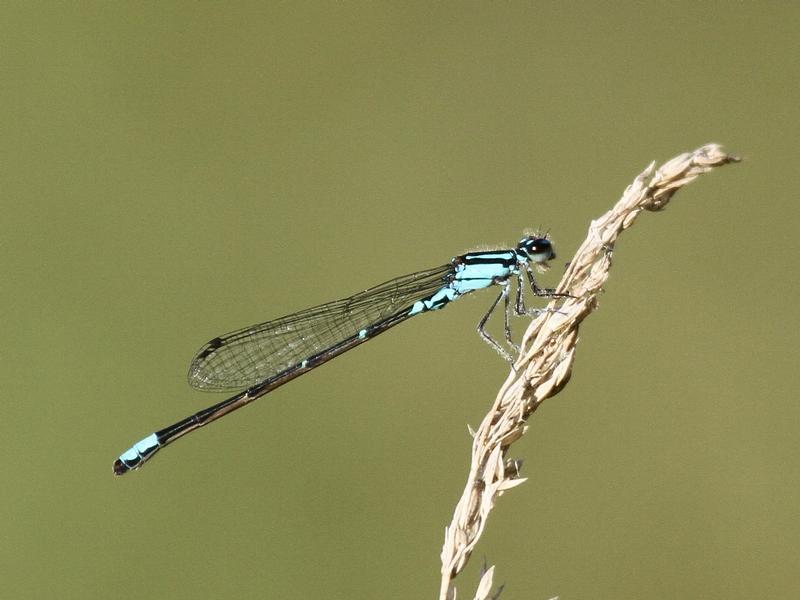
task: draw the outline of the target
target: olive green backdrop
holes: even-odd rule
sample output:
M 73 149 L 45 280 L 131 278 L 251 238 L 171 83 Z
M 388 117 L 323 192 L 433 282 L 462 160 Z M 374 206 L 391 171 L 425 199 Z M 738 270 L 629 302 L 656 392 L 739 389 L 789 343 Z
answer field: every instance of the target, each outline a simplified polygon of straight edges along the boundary
M 746 158 L 683 189 L 664 214 L 646 214 L 621 240 L 600 310 L 585 323 L 572 383 L 533 417 L 528 436 L 514 447 L 530 481 L 502 497 L 459 588 L 469 598 L 485 556 L 509 598 L 788 598 L 800 595 L 800 411 L 798 407 L 797 160 L 800 9 L 769 3 L 572 4 L 553 3 L 169 4 L 5 3 L 0 11 L 0 313 L 1 584 L 8 598 L 387 598 L 435 598 L 443 530 L 464 483 L 469 453 L 468 424 L 478 424 L 508 368 L 473 332 L 493 294 L 478 294 L 438 314 L 421 316 L 166 450 L 142 471 L 114 479 L 111 461 L 135 440 L 222 398 L 188 389 L 184 373 L 195 350 L 215 335 L 353 292 L 481 246 L 513 243 L 527 226 L 549 228 L 559 253 L 558 267 L 541 281 L 553 285 L 588 228 L 647 164 L 716 141 Z

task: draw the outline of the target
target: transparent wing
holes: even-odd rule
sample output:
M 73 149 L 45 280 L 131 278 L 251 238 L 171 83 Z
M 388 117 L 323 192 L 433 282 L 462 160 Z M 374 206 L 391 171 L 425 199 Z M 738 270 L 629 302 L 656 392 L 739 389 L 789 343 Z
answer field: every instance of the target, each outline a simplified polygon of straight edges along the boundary
M 210 391 L 237 390 L 253 386 L 357 334 L 361 330 L 410 308 L 414 302 L 432 295 L 448 281 L 448 275 L 452 273 L 452 264 L 447 264 L 439 267 L 399 277 L 344 299 L 333 301 L 270 321 L 235 331 L 211 340 L 195 356 L 190 366 L 188 377 L 190 385 L 198 389 Z

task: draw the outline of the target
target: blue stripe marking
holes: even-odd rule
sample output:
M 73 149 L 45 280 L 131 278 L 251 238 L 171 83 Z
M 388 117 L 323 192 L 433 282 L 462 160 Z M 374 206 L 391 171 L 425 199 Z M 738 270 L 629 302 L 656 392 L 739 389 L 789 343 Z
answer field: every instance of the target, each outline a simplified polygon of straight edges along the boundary
M 475 290 L 487 288 L 500 281 L 504 281 L 514 274 L 518 272 L 516 254 L 512 252 L 496 252 L 476 255 L 469 254 L 462 257 L 463 262 L 457 265 L 452 281 L 428 298 L 415 302 L 408 314 L 415 315 L 426 311 L 439 309 L 460 296 Z M 472 263 L 472 258 L 481 261 Z
M 457 298 L 461 293 L 449 286 L 442 288 L 430 297 L 419 301 L 415 302 L 408 314 L 413 315 L 430 310 L 435 310 L 441 308 L 451 301 Z
M 141 440 L 119 457 L 119 460 L 126 464 L 126 466 L 132 467 L 139 463 L 142 458 L 146 456 L 154 450 L 158 448 L 159 444 L 156 434 L 154 433 Z
M 506 279 L 512 274 L 516 272 L 516 269 L 508 267 L 496 263 L 494 264 L 469 264 L 463 265 L 456 271 L 454 286 L 460 293 L 488 287 L 492 285 L 497 281 Z

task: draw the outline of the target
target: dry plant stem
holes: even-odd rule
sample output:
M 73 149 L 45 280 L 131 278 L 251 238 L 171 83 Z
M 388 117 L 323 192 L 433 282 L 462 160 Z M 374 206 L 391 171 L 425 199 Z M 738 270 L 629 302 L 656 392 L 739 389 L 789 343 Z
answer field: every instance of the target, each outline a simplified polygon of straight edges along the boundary
M 571 373 L 580 323 L 597 307 L 597 299 L 608 277 L 614 246 L 620 233 L 632 225 L 642 210 L 658 211 L 664 208 L 677 190 L 712 169 L 739 160 L 725 152 L 720 145 L 710 144 L 671 159 L 658 169 L 651 163 L 625 191 L 621 199 L 611 210 L 591 223 L 586 239 L 570 263 L 557 289 L 571 294 L 556 311 L 547 312 L 533 321 L 524 335 L 521 351 L 512 371 L 501 388 L 493 405 L 474 435 L 471 465 L 463 495 L 456 506 L 452 521 L 445 531 L 445 539 L 441 555 L 442 569 L 440 600 L 453 600 L 457 597 L 453 580 L 466 564 L 486 525 L 488 516 L 497 498 L 504 491 L 522 483 L 517 462 L 504 460 L 509 447 L 525 433 L 528 418 L 544 400 L 558 393 L 568 381 Z M 488 598 L 491 590 L 494 566 L 483 573 L 475 598 L 481 600 Z

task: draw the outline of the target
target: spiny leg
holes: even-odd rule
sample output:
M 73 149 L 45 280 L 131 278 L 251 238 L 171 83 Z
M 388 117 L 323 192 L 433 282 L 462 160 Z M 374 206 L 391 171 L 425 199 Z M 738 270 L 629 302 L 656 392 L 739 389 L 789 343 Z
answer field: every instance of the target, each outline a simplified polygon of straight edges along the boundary
M 508 301 L 508 286 L 507 282 L 502 282 L 502 290 L 478 324 L 477 330 L 482 339 L 493 348 L 504 358 L 508 361 L 513 363 L 513 359 L 507 351 L 485 331 L 485 326 L 489 318 L 496 308 L 501 298 L 505 298 L 506 305 Z M 506 320 L 507 323 L 507 315 Z
M 517 278 L 517 286 L 516 294 L 515 311 L 516 315 L 521 316 L 526 314 L 526 309 L 524 304 L 523 293 L 523 281 L 522 274 L 518 272 L 516 276 Z
M 546 310 L 537 308 L 527 309 L 524 302 L 524 288 L 523 277 L 521 273 L 517 273 L 517 294 L 515 308 L 515 312 L 517 316 L 521 316 L 526 315 L 534 318 L 540 316 L 539 315 Z M 546 292 L 555 290 L 548 290 L 540 288 L 536 285 L 533 277 L 529 269 L 528 278 L 534 295 L 539 296 L 548 296 Z
M 509 290 L 510 283 L 506 281 L 503 294 L 504 296 L 504 328 L 505 338 L 510 347 L 517 353 L 519 352 L 519 346 L 512 340 L 510 323 L 509 322 L 510 307 Z M 517 297 L 517 302 L 519 302 L 521 298 L 518 290 Z
M 543 297 L 556 297 L 561 296 L 555 293 L 555 289 L 551 288 L 541 288 L 536 284 L 534 275 L 533 270 L 529 265 L 526 269 L 528 278 L 530 285 L 532 291 L 535 296 Z
M 528 265 L 526 269 L 532 292 L 536 296 L 554 298 L 575 298 L 571 294 L 565 293 L 557 293 L 555 288 L 541 288 L 536 285 L 533 269 Z
M 529 265 L 526 271 L 532 293 L 537 297 L 560 298 L 569 298 L 574 297 L 567 293 L 556 293 L 555 288 L 541 288 L 536 284 L 534 275 L 532 270 Z M 537 317 L 542 313 L 551 311 L 556 309 L 538 308 L 526 309 L 520 292 L 518 296 L 518 302 L 515 308 L 518 315 L 525 314 L 532 317 Z M 523 286 L 522 275 L 518 274 L 518 281 L 519 291 Z

